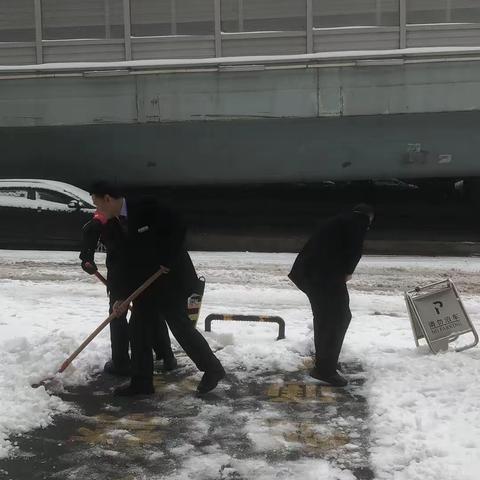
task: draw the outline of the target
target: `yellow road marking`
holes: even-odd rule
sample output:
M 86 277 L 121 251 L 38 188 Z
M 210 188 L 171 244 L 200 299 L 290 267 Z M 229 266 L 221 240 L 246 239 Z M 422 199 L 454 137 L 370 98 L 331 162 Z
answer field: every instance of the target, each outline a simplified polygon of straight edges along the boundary
M 117 417 L 106 414 L 101 414 L 91 419 L 96 423 L 92 428 L 80 427 L 77 431 L 77 435 L 71 436 L 70 441 L 81 442 L 93 445 L 120 445 L 124 444 L 129 445 L 135 444 L 139 445 L 154 444 L 159 444 L 163 442 L 163 432 L 159 431 L 159 425 L 158 418 L 153 416 L 149 416 L 139 413 L 137 414 L 130 414 L 123 417 Z
M 294 383 L 288 384 L 272 384 L 268 386 L 265 392 L 266 396 L 272 401 L 277 402 L 285 402 L 300 403 L 310 401 L 317 401 L 321 403 L 336 403 L 341 394 L 334 392 L 334 389 L 331 387 L 312 384 Z

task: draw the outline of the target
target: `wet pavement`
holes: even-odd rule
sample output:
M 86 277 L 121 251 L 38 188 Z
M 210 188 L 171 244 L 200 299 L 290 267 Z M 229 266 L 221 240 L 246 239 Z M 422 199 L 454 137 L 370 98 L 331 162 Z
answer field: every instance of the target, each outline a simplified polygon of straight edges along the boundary
M 351 382 L 344 390 L 321 385 L 308 376 L 308 359 L 304 370 L 281 375 L 277 372 L 253 378 L 239 374 L 231 375 L 214 391 L 200 398 L 195 393 L 198 377 L 189 365 L 171 373 L 160 373 L 155 376 L 156 393 L 152 396 L 142 396 L 129 399 L 114 397 L 111 390 L 119 383 L 117 379 L 100 373 L 90 384 L 57 394 L 72 406 L 72 412 L 57 417 L 52 425 L 11 439 L 18 446 L 14 458 L 0 461 L 0 479 L 30 480 L 51 479 L 86 479 L 127 480 L 166 478 L 181 473 L 185 460 L 193 455 L 208 462 L 208 456 L 222 454 L 222 460 L 218 465 L 218 474 L 202 476 L 201 471 L 195 478 L 241 479 L 252 478 L 239 473 L 233 465 L 246 460 L 259 459 L 271 465 L 297 462 L 306 459 L 324 459 L 343 469 L 351 470 L 357 479 L 368 480 L 374 477 L 369 467 L 367 418 L 368 412 L 366 401 L 358 392 L 365 379 L 360 364 L 343 365 L 344 372 Z M 191 478 L 186 471 L 185 478 Z

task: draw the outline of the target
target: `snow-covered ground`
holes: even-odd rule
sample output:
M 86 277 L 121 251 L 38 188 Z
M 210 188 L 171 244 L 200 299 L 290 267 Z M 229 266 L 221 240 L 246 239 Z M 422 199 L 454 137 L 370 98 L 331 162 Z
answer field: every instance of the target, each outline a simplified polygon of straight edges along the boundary
M 408 257 L 364 257 L 350 285 L 353 319 L 342 352 L 342 361 L 362 361 L 368 378 L 362 392 L 368 400 L 370 410 L 371 458 L 376 478 L 398 480 L 478 480 L 480 473 L 480 350 L 476 348 L 460 353 L 450 352 L 434 356 L 425 348 L 415 349 L 403 296 L 404 289 L 450 277 L 455 281 L 474 324 L 480 329 L 480 259 Z M 97 280 L 84 274 L 78 265 L 77 254 L 69 252 L 50 252 L 0 251 L 0 458 L 15 453 L 8 436 L 51 423 L 54 414 L 74 408 L 41 388 L 33 389 L 30 385 L 51 374 L 106 315 L 107 303 L 104 289 Z M 224 347 L 217 354 L 231 375 L 255 377 L 265 372 L 291 372 L 300 368 L 313 347 L 310 309 L 306 297 L 294 288 L 286 276 L 295 256 L 288 254 L 224 253 L 193 253 L 193 258 L 198 270 L 208 281 L 201 318 L 210 313 L 258 313 L 280 315 L 285 319 L 287 340 L 274 342 L 275 326 L 213 323 L 213 332 L 205 335 L 214 348 Z M 320 460 L 309 459 L 280 466 L 283 476 L 266 465 L 243 463 L 241 468 L 245 478 L 312 478 L 350 480 L 354 475 Z M 98 371 L 109 356 L 109 338 L 106 330 L 74 362 L 60 378 L 63 385 L 85 383 L 93 372 Z M 178 472 L 178 478 L 190 478 L 203 469 L 207 472 L 223 459 L 219 452 L 186 462 L 183 471 Z

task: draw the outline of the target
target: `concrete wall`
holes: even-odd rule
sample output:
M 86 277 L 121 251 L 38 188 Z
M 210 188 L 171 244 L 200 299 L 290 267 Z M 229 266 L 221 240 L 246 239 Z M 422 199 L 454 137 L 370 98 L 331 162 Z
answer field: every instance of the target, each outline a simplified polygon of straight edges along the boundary
M 114 175 L 132 184 L 215 184 L 362 179 L 376 177 L 480 176 L 480 135 L 480 61 L 464 61 L 392 65 L 388 66 L 357 62 L 357 66 L 236 72 L 170 73 L 98 77 L 73 76 L 0 81 L 0 142 L 2 149 L 1 177 L 21 176 L 55 178 L 78 184 L 89 184 L 89 178 Z
M 111 123 L 134 123 L 276 118 L 311 118 L 345 116 L 471 111 L 480 109 L 480 60 L 403 64 L 388 66 L 357 62 L 357 66 L 322 68 L 301 68 L 265 71 L 185 73 L 170 73 L 100 77 L 68 76 L 64 77 L 0 80 L 0 127 L 80 125 Z

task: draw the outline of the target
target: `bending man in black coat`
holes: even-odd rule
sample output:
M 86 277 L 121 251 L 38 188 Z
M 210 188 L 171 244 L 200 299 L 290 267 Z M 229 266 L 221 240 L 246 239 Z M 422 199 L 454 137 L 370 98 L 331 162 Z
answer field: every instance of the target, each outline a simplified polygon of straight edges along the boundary
M 119 244 L 115 240 L 115 229 L 107 225 L 109 221 L 97 211 L 93 218 L 83 226 L 80 256 L 82 269 L 91 276 L 98 271 L 95 261 L 95 251 L 100 240 L 106 248 L 107 285 L 109 297 L 109 313 L 112 313 L 113 306 L 120 298 L 121 292 L 117 291 L 115 277 L 121 274 L 121 252 L 115 247 Z M 110 333 L 112 357 L 104 366 L 104 371 L 110 374 L 130 377 L 129 329 L 126 312 L 124 312 L 110 323 Z M 164 320 L 160 319 L 156 326 L 152 341 L 157 360 L 163 360 L 163 366 L 164 370 L 170 371 L 176 368 L 177 362 L 172 351 L 168 329 Z
M 198 289 L 199 281 L 189 255 L 184 245 L 186 230 L 172 211 L 159 205 L 154 199 L 144 199 L 124 198 L 114 187 L 104 182 L 98 182 L 91 190 L 92 198 L 99 211 L 109 218 L 109 231 L 117 232 L 116 244 L 121 256 L 121 273 L 118 278 L 119 282 L 116 286 L 121 292 L 120 296 L 123 300 L 163 266 L 169 272 L 161 276 L 133 303 L 133 310 L 130 319 L 130 331 L 132 375 L 130 384 L 116 389 L 116 395 L 128 396 L 139 394 L 150 394 L 154 392 L 153 380 L 152 333 L 159 312 L 163 316 L 176 339 L 200 371 L 205 372 L 197 388 L 198 393 L 205 393 L 213 389 L 225 375 L 224 369 L 211 350 L 208 344 L 188 317 L 187 304 L 188 297 Z
M 365 204 L 359 204 L 349 213 L 333 217 L 325 220 L 299 253 L 288 277 L 309 297 L 313 313 L 314 336 L 316 356 L 315 365 L 309 375 L 334 386 L 345 386 L 349 382 L 337 372 L 337 363 L 345 335 L 351 320 L 351 314 L 349 306 L 349 297 L 346 283 L 351 277 L 362 255 L 364 237 L 374 217 L 373 208 Z

